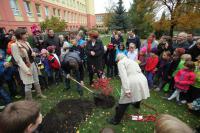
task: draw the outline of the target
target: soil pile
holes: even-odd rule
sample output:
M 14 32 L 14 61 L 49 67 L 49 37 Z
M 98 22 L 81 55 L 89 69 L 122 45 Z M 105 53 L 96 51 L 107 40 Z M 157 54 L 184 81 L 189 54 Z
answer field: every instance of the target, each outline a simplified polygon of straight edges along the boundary
M 72 99 L 68 99 L 70 100 L 64 100 L 57 104 L 55 108 L 54 108 L 44 117 L 43 122 L 41 126 L 40 133 L 75 133 L 76 131 L 76 127 L 78 127 L 81 122 L 86 119 L 86 117 L 90 115 L 94 106 L 93 102 L 88 100 Z

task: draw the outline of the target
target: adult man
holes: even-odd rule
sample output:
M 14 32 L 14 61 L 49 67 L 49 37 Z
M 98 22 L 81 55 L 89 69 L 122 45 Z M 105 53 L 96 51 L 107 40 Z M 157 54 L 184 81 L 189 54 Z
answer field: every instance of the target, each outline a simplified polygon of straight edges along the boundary
M 200 39 L 198 39 L 195 45 L 190 49 L 189 49 L 188 53 L 192 56 L 192 60 L 195 61 L 196 61 L 197 56 L 200 55 Z
M 140 38 L 135 34 L 135 30 L 133 30 L 129 32 L 129 35 L 126 42 L 126 47 L 129 48 L 129 44 L 132 43 L 134 43 L 135 44 L 137 49 L 140 50 L 141 42 L 140 43 Z
M 48 36 L 46 40 L 45 39 L 45 43 L 46 47 L 51 46 L 55 46 L 56 48 L 55 49 L 55 54 L 56 52 L 57 56 L 60 56 L 61 52 L 61 48 L 60 39 L 55 35 L 53 30 L 51 29 L 49 29 L 48 32 Z
M 187 40 L 190 46 L 189 47 L 190 50 L 194 45 L 195 47 L 196 42 L 193 38 L 193 34 L 192 33 L 188 33 L 187 36 Z
M 183 32 L 181 32 L 178 34 L 177 41 L 173 44 L 172 48 L 173 46 L 173 49 L 179 48 L 183 48 L 187 51 L 189 48 L 189 44 L 187 40 L 187 33 Z
M 68 51 L 70 52 L 66 53 L 63 59 L 62 66 L 63 71 L 64 69 L 64 73 L 66 76 L 65 83 L 67 91 L 69 88 L 70 90 L 70 82 L 69 77 L 70 79 L 70 73 L 74 73 L 77 81 L 79 81 L 82 85 L 84 84 L 83 81 L 84 73 L 83 68 L 83 64 L 80 57 L 78 52 L 76 51 Z M 77 86 L 77 90 L 80 96 L 84 95 L 83 94 L 83 90 L 82 90 L 80 85 L 78 83 Z

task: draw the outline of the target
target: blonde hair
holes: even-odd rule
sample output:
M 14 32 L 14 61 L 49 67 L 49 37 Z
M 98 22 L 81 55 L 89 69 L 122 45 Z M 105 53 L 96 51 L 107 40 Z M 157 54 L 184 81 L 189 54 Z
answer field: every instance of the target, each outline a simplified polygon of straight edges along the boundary
M 134 43 L 130 43 L 129 46 L 129 48 L 132 47 L 136 48 L 136 45 Z
M 177 118 L 167 114 L 164 114 L 160 115 L 156 122 L 155 129 L 155 133 L 193 133 L 193 131 L 188 125 Z
M 191 61 L 192 59 L 191 55 L 189 54 L 183 54 L 181 57 L 182 60 L 187 61 Z
M 185 32 L 181 32 L 177 35 L 183 37 L 185 39 L 187 39 L 187 33 Z

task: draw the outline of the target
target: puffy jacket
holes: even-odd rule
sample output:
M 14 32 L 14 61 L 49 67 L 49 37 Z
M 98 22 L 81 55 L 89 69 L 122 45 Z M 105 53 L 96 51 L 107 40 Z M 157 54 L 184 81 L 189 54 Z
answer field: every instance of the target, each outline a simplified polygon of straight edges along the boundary
M 175 82 L 175 87 L 181 90 L 189 90 L 189 86 L 195 83 L 195 77 L 196 77 L 194 72 L 190 70 L 186 69 L 182 69 L 178 71 L 174 78 Z
M 156 57 L 151 57 L 147 58 L 145 69 L 147 72 L 153 72 L 155 68 L 156 68 L 159 61 L 159 60 L 158 56 L 154 56 Z

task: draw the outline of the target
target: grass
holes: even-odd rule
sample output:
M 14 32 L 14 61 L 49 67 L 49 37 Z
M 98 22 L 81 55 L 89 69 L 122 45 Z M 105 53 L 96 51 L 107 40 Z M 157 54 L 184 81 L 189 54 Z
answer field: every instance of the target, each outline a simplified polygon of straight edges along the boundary
M 112 127 L 115 131 L 117 133 L 125 132 L 128 133 L 153 133 L 154 129 L 154 123 L 152 122 L 141 122 L 133 121 L 129 119 L 123 119 L 123 120 L 120 125 L 115 126 L 109 125 L 106 121 L 106 119 L 113 116 L 115 112 L 115 108 L 114 107 L 110 109 L 105 109 L 95 108 L 93 111 L 91 116 L 85 121 L 80 124 L 78 129 L 80 133 L 95 133 L 99 132 L 102 128 L 107 127 Z M 187 107 L 184 105 L 180 106 L 176 104 L 176 103 L 172 101 L 168 101 L 161 98 L 164 94 L 161 92 L 157 92 L 151 91 L 151 97 L 144 101 L 147 104 L 155 108 L 158 112 L 160 114 L 166 113 L 177 117 L 192 127 L 199 125 L 200 121 L 199 117 L 195 116 L 187 111 Z M 51 89 L 45 91 L 44 94 L 48 96 L 48 98 L 46 99 L 37 99 L 37 101 L 41 103 L 42 110 L 41 108 L 41 110 L 43 114 L 44 115 L 50 111 L 58 102 L 64 99 L 79 98 L 78 94 L 76 91 L 76 87 L 74 83 L 72 83 L 72 86 L 70 90 L 66 91 L 64 88 L 64 84 L 60 84 L 57 86 L 52 86 Z M 116 100 L 118 100 L 119 96 L 116 90 L 116 89 L 120 90 L 120 85 L 121 87 L 120 80 L 115 78 L 111 81 L 112 87 L 113 85 L 114 90 L 112 95 L 115 96 Z M 139 109 L 139 113 L 143 115 L 148 114 L 155 114 L 155 112 L 148 108 L 142 105 L 140 111 Z M 93 100 L 92 97 L 93 98 L 91 94 L 84 90 L 84 97 Z M 128 109 L 127 114 L 133 114 L 135 113 L 135 109 L 130 106 Z M 103 39 L 104 43 L 104 44 L 108 44 L 110 37 L 106 37 Z M 85 83 L 87 84 L 88 82 L 87 77 Z

